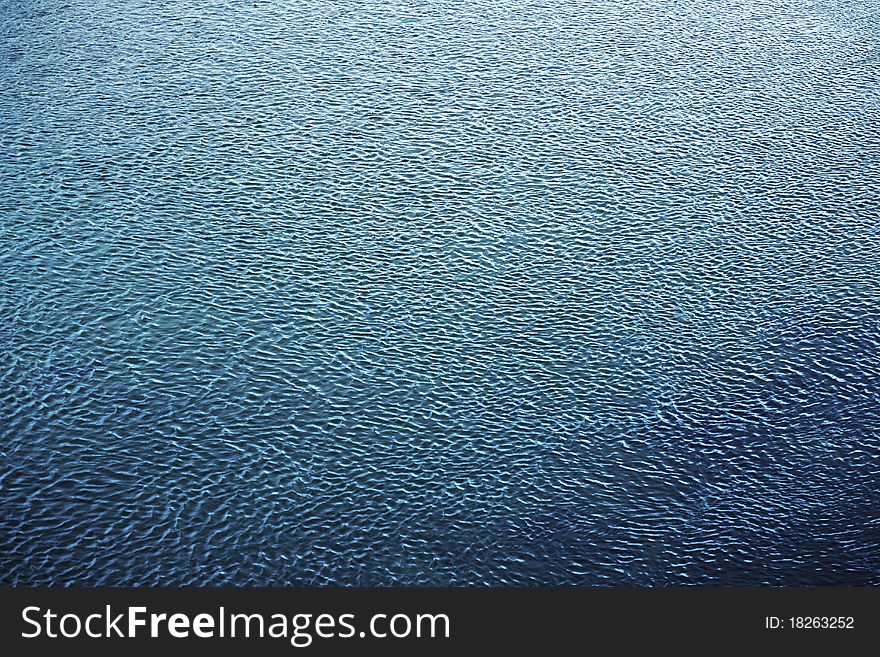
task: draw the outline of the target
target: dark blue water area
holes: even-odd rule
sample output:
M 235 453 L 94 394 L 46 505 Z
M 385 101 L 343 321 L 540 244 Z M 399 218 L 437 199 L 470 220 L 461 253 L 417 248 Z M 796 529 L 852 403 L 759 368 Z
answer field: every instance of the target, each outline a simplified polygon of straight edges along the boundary
M 342 584 L 347 585 L 880 584 L 880 4 L 875 0 L 299 0 L 3 0 L 0 11 L 0 583 L 17 585 Z

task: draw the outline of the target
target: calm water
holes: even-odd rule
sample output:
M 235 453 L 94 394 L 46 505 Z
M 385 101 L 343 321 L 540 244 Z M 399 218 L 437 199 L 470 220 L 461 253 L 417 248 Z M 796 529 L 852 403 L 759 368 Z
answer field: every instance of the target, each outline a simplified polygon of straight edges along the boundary
M 260 1 L 4 0 L 0 6 L 0 435 L 2 446 L 0 583 L 9 584 L 471 584 L 880 583 L 880 1 L 841 0 Z

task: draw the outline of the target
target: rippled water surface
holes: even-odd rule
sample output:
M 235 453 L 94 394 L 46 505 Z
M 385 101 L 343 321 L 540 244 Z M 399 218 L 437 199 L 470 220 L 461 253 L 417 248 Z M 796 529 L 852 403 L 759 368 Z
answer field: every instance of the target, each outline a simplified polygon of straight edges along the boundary
M 0 581 L 7 584 L 815 584 L 880 584 L 880 5 L 877 0 L 389 0 L 67 0 L 4 0 L 0 5 L 0 435 L 2 446 Z

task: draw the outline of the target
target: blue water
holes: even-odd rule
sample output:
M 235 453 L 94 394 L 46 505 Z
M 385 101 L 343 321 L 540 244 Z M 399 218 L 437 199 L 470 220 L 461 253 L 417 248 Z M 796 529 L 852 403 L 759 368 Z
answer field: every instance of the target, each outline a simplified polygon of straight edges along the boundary
M 880 2 L 847 0 L 303 0 L 4 0 L 0 5 L 0 544 L 0 582 L 7 584 L 633 584 L 880 584 Z

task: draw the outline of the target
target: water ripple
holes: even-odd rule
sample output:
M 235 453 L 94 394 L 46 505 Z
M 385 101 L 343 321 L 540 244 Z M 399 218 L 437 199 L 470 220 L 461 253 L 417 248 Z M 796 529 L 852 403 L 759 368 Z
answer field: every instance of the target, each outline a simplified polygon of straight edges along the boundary
M 880 55 L 880 11 L 875 0 L 683 0 L 280 1 L 15 0 L 0 6 L 0 497 L 0 582 L 27 584 L 880 584 Z

